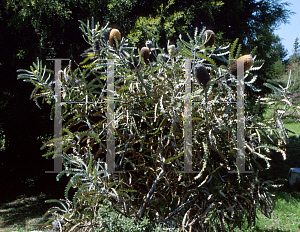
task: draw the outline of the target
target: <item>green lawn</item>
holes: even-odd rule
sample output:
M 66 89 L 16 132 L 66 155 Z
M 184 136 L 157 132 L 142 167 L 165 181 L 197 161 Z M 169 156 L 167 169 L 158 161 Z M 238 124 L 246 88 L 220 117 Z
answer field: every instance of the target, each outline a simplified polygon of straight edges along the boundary
M 265 217 L 259 210 L 258 214 L 257 212 L 258 218 L 256 222 L 256 225 L 248 229 L 234 229 L 235 232 L 247 231 L 272 232 L 278 231 L 279 232 L 296 232 L 300 231 L 300 192 L 284 192 L 287 191 L 282 189 L 280 190 L 274 190 L 271 192 L 275 195 L 276 203 L 275 209 L 273 213 L 270 218 Z
M 298 117 L 300 116 L 296 114 L 289 110 L 283 117 L 282 119 L 284 124 L 286 128 L 286 129 L 290 130 L 295 133 L 296 136 L 300 135 L 300 123 L 296 122 L 296 119 L 289 117 L 291 115 L 298 116 Z M 269 106 L 269 110 L 268 108 L 264 114 L 264 117 L 267 119 L 271 118 L 273 114 L 273 107 L 275 106 Z M 282 105 L 278 105 L 277 108 L 282 107 L 284 106 Z M 289 135 L 294 135 L 293 133 L 289 132 Z M 280 131 L 280 129 L 277 130 Z
M 300 123 L 284 123 L 286 129 L 293 131 L 297 136 L 300 135 Z M 289 133 L 289 135 L 294 135 L 291 133 Z
M 270 232 L 300 232 L 300 192 L 292 189 L 287 190 L 287 186 L 284 186 L 279 189 L 275 189 L 271 191 L 275 196 L 276 205 L 274 210 L 270 218 L 265 217 L 259 210 L 258 214 L 257 212 L 258 218 L 256 222 L 256 225 L 248 229 L 234 229 L 235 232 L 247 231 Z

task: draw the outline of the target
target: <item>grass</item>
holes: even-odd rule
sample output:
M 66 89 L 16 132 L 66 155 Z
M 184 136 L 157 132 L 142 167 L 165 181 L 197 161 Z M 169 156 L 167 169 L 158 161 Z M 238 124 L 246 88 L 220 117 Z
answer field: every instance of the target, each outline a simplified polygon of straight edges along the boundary
M 44 214 L 51 205 L 43 202 L 47 198 L 45 194 L 39 194 L 41 195 L 28 197 L 24 196 L 20 196 L 15 200 L 11 202 L 5 203 L 0 206 L 0 232 L 23 231 L 21 232 L 30 231 L 38 231 L 41 224 L 45 223 L 48 219 L 43 217 Z
M 285 113 L 285 114 L 282 118 L 282 120 L 284 124 L 285 128 L 293 132 L 295 133 L 293 133 L 289 132 L 289 135 L 296 135 L 296 136 L 300 135 L 300 123 L 296 122 L 296 119 L 295 119 L 289 116 L 293 115 L 292 114 L 299 117 L 300 116 L 295 113 L 292 113 L 289 109 L 289 111 Z M 273 115 L 273 107 L 275 106 L 269 106 L 269 107 L 264 114 L 264 118 L 266 119 L 270 119 Z M 277 108 L 281 108 L 284 106 L 282 105 L 278 105 Z M 276 129 L 279 131 L 280 131 L 280 129 Z
M 258 215 L 258 219 L 255 226 L 248 229 L 234 229 L 235 232 L 247 231 L 270 232 L 300 232 L 300 192 L 293 189 L 287 190 L 287 186 L 284 186 L 279 189 L 274 189 L 270 192 L 275 195 L 276 206 L 271 218 L 265 217 L 259 210 Z
M 284 123 L 286 129 L 293 131 L 296 135 L 300 135 L 300 123 Z M 290 133 L 289 134 L 290 136 Z

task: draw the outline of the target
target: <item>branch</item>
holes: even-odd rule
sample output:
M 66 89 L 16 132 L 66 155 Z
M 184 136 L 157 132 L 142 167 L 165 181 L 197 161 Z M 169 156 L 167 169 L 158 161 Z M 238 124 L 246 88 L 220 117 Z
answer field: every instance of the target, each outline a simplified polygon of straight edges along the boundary
M 196 200 L 199 196 L 196 196 L 195 198 L 189 201 L 188 201 L 181 205 L 172 212 L 169 216 L 164 219 L 167 220 L 168 220 L 173 216 L 180 211 L 188 204 Z
M 139 215 L 139 219 L 141 219 L 143 217 L 145 210 L 145 208 L 148 203 L 152 198 L 153 197 L 153 193 L 157 184 L 159 180 L 163 175 L 165 171 L 165 170 L 162 158 L 161 151 L 161 145 L 159 142 L 160 150 L 159 155 L 161 163 L 162 170 L 161 171 L 152 185 L 152 186 L 146 197 L 146 198 L 145 202 L 144 202 Z

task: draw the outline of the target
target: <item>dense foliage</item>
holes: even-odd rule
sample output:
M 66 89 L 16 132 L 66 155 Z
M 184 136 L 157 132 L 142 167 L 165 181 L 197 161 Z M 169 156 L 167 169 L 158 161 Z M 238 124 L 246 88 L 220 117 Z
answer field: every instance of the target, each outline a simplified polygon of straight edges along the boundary
M 245 74 L 245 87 L 253 94 L 245 96 L 245 116 L 246 120 L 245 141 L 245 166 L 252 174 L 240 173 L 236 165 L 237 129 L 236 108 L 233 104 L 237 100 L 236 76 L 230 73 L 231 60 L 239 59 L 242 47 L 236 39 L 232 45 L 222 46 L 205 46 L 204 31 L 195 30 L 193 36 L 187 35 L 189 43 L 180 36 L 176 45 L 170 45 L 167 52 L 160 48 L 155 40 L 146 43 L 151 51 L 150 57 L 143 56 L 139 49 L 129 46 L 130 42 L 123 38 L 119 42 L 115 36 L 115 44 L 109 43 L 104 35 L 109 31 L 98 24 L 81 22 L 81 29 L 85 39 L 91 47 L 82 54 L 86 58 L 79 65 L 72 63 L 62 71 L 62 96 L 64 101 L 83 102 L 82 104 L 63 104 L 63 149 L 64 169 L 57 177 L 68 176 L 69 182 L 65 190 L 65 200 L 57 201 L 62 207 L 55 207 L 48 210 L 58 219 L 63 220 L 62 227 L 67 230 L 75 229 L 83 231 L 103 231 L 119 221 L 103 219 L 103 205 L 108 204 L 112 219 L 116 212 L 123 217 L 134 219 L 136 223 L 143 219 L 149 230 L 160 227 L 188 231 L 231 231 L 235 227 L 241 227 L 245 222 L 250 226 L 255 223 L 257 209 L 261 210 L 268 217 L 274 208 L 274 202 L 268 190 L 266 183 L 259 179 L 258 172 L 271 157 L 270 149 L 282 152 L 284 157 L 285 151 L 277 146 L 270 137 L 270 133 L 275 133 L 285 144 L 288 137 L 278 112 L 272 120 L 264 123 L 256 116 L 261 102 L 271 100 L 255 98 L 254 92 L 260 92 L 254 85 L 257 76 L 252 72 L 260 69 L 264 63 L 252 52 L 251 66 Z M 115 94 L 114 118 L 115 160 L 115 170 L 121 172 L 111 174 L 107 169 L 106 155 L 107 151 L 107 91 L 108 59 L 114 60 Z M 193 72 L 191 99 L 199 102 L 192 105 L 192 167 L 197 173 L 184 173 L 185 151 L 185 117 L 186 59 L 191 59 Z M 38 61 L 30 71 L 20 70 L 19 77 L 36 85 L 31 97 L 37 102 L 41 99 L 54 106 L 53 91 L 50 84 L 52 73 Z M 297 110 L 287 98 L 287 89 L 281 89 L 271 84 L 266 84 L 279 93 L 286 103 Z M 48 149 L 46 156 L 55 156 L 53 143 L 56 140 L 50 140 L 43 146 Z M 248 101 L 256 99 L 256 111 L 249 110 Z M 282 135 L 275 131 L 273 119 L 281 129 Z M 199 75 L 194 70 L 201 65 Z M 205 75 L 205 81 L 200 79 Z

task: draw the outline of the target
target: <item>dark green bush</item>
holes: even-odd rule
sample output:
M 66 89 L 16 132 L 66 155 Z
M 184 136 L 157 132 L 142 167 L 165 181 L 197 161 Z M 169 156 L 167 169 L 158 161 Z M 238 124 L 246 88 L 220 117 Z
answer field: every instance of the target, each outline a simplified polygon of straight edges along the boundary
M 98 42 L 104 29 L 97 25 L 81 22 L 81 29 L 91 48 L 83 53 L 84 61 L 72 69 L 71 65 L 63 70 L 63 101 L 84 102 L 88 100 L 89 104 L 63 104 L 63 148 L 64 170 L 58 175 L 57 179 L 66 174 L 70 179 L 65 191 L 65 200 L 56 201 L 63 207 L 54 207 L 49 210 L 55 217 L 65 219 L 64 230 L 76 229 L 80 231 L 114 231 L 115 226 L 124 231 L 164 227 L 164 230 L 199 231 L 231 231 L 236 227 L 241 227 L 246 221 L 249 226 L 255 223 L 257 209 L 261 210 L 264 215 L 270 216 L 274 208 L 274 202 L 265 184 L 258 179 L 258 171 L 263 170 L 257 156 L 269 165 L 270 149 L 281 150 L 270 139 L 269 133 L 273 132 L 286 143 L 286 135 L 280 135 L 274 130 L 272 121 L 263 123 L 257 116 L 260 103 L 264 103 L 271 99 L 255 99 L 255 92 L 260 91 L 253 86 L 257 76 L 251 73 L 261 68 L 263 63 L 252 53 L 254 64 L 245 74 L 245 87 L 254 92 L 245 97 L 246 126 L 245 135 L 245 168 L 254 172 L 249 174 L 240 173 L 236 165 L 236 139 L 237 127 L 235 103 L 237 98 L 236 87 L 237 78 L 228 72 L 229 60 L 240 58 L 241 46 L 237 46 L 238 39 L 231 45 L 220 47 L 216 45 L 205 47 L 202 43 L 203 29 L 200 33 L 196 30 L 193 39 L 189 34 L 190 43 L 179 38 L 176 47 L 172 46 L 172 52 L 167 53 L 152 41 L 150 63 L 146 64 L 140 56 L 138 49 L 129 46 L 129 42 L 122 38 L 115 48 L 110 46 L 107 41 Z M 197 173 L 184 173 L 185 153 L 185 138 L 184 134 L 185 120 L 185 86 L 186 59 L 190 59 L 193 67 L 200 63 L 205 67 L 210 76 L 203 89 L 192 77 L 191 90 L 191 100 L 199 103 L 192 105 L 192 167 Z M 116 95 L 114 108 L 115 116 L 115 170 L 120 173 L 110 174 L 106 161 L 107 125 L 107 90 L 108 59 L 113 59 Z M 49 104 L 53 104 L 53 91 L 49 86 L 50 81 L 44 74 L 45 68 L 39 63 L 19 76 L 37 85 L 32 96 L 37 101 L 42 96 Z M 43 146 L 48 149 L 46 156 L 56 156 L 52 139 Z M 280 116 L 277 122 L 283 132 L 285 130 Z M 132 69 L 134 57 L 140 60 L 137 66 Z M 253 112 L 249 103 L 256 100 L 258 100 Z M 271 88 L 275 88 L 272 84 L 266 84 Z M 225 102 L 232 104 L 221 104 Z

